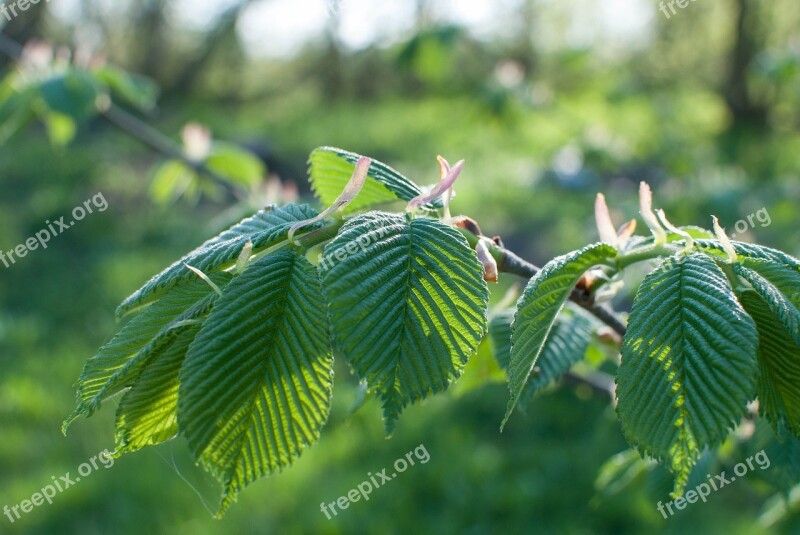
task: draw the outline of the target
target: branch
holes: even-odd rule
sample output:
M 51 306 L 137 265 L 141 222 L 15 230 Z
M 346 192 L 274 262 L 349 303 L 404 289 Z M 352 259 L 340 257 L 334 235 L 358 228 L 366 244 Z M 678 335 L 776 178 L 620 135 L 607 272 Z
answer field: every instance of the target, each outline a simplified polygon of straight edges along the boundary
M 489 246 L 489 251 L 497 262 L 499 271 L 520 276 L 529 279 L 539 272 L 540 268 L 523 259 L 515 253 L 495 243 Z M 621 336 L 626 334 L 627 329 L 624 323 L 618 318 L 614 312 L 605 307 L 594 305 L 592 294 L 573 289 L 570 296 L 570 300 L 603 322 Z M 458 229 L 464 234 L 471 246 L 475 246 L 481 235 L 477 224 L 470 220 L 472 224 L 468 223 L 463 227 L 456 225 Z
M 110 98 L 101 100 L 97 107 L 98 113 L 112 124 L 149 146 L 166 157 L 179 160 L 196 172 L 204 175 L 234 195 L 234 197 L 241 198 L 240 191 L 221 175 L 209 168 L 202 162 L 189 159 L 180 146 L 167 136 L 111 102 Z M 16 62 L 21 60 L 23 55 L 23 47 L 17 42 L 0 32 L 0 51 Z
M 102 116 L 111 123 L 168 158 L 177 159 L 196 172 L 204 175 L 233 194 L 234 196 L 239 197 L 239 191 L 230 184 L 225 178 L 209 168 L 202 162 L 188 158 L 180 146 L 162 133 L 123 109 L 109 102 L 108 106 L 99 110 Z

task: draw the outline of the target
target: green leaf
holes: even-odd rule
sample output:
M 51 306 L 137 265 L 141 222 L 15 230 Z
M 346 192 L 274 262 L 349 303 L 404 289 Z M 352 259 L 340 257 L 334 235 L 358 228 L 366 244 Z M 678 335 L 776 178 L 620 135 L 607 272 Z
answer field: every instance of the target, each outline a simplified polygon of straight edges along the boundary
M 476 255 L 460 232 L 436 220 L 375 212 L 352 218 L 341 230 L 339 235 L 326 246 L 320 267 L 331 316 L 336 347 L 355 370 L 378 394 L 382 402 L 387 435 L 394 429 L 398 416 L 405 406 L 434 393 L 444 391 L 453 380 L 460 376 L 463 366 L 474 352 L 486 331 L 486 311 L 489 291 Z
M 629 487 L 633 481 L 638 480 L 650 470 L 652 461 L 648 461 L 642 458 L 635 449 L 631 448 L 615 455 L 610 458 L 600 467 L 595 483 L 595 489 L 603 496 L 611 496 L 619 493 Z
M 795 271 L 800 270 L 800 260 L 778 250 L 763 246 L 740 242 L 733 241 L 732 243 L 737 254 L 740 260 L 749 259 L 753 259 L 770 260 L 776 263 L 784 265 Z M 715 254 L 720 257 L 727 258 L 727 254 L 722 245 L 718 240 L 706 240 L 702 239 L 695 242 L 695 247 L 710 254 Z
M 234 265 L 247 242 L 252 242 L 254 253 L 285 241 L 289 229 L 293 223 L 314 217 L 317 213 L 306 205 L 289 205 L 262 211 L 234 226 L 217 237 L 206 242 L 155 276 L 140 289 L 125 300 L 117 310 L 117 316 L 121 317 L 142 306 L 158 299 L 170 289 L 189 280 L 193 280 L 196 276 L 185 264 L 200 270 L 208 275 L 215 272 L 224 270 Z M 308 231 L 319 226 L 317 224 L 307 227 Z
M 155 357 L 140 374 L 137 381 L 124 395 L 118 407 L 116 417 L 116 455 L 135 451 L 144 447 L 154 445 L 171 439 L 178 433 L 177 410 L 179 379 L 179 371 L 184 361 L 190 344 L 200 330 L 201 324 L 197 323 L 182 331 L 177 337 L 173 338 L 160 354 Z
M 768 280 L 757 272 L 739 263 L 732 265 L 733 271 L 752 285 L 753 289 L 764 302 L 776 320 L 780 322 L 785 332 L 796 344 L 800 344 L 800 313 L 794 305 Z M 770 261 L 748 259 L 748 265 L 757 264 L 764 267 L 765 272 L 772 266 L 785 270 L 789 269 L 784 266 L 776 265 Z M 797 277 L 800 279 L 800 272 Z
M 232 144 L 218 142 L 213 144 L 212 149 L 205 162 L 206 166 L 210 169 L 231 182 L 251 186 L 259 183 L 265 176 L 266 170 L 264 165 L 260 159 L 250 152 Z
M 567 373 L 573 365 L 584 358 L 592 337 L 592 321 L 580 312 L 569 310 L 561 313 L 557 319 L 538 359 L 531 379 L 526 386 L 520 401 L 524 400 Z M 516 309 L 499 310 L 489 321 L 489 334 L 498 363 L 502 369 L 507 369 L 511 352 L 511 328 Z
M 179 377 L 178 422 L 196 459 L 224 485 L 219 514 L 221 516 L 244 487 L 259 478 L 289 465 L 306 446 L 316 441 L 330 409 L 332 370 L 329 329 L 317 271 L 300 252 L 293 248 L 280 250 L 256 261 L 228 286 L 190 348 Z
M 195 280 L 174 289 L 157 302 L 149 306 L 128 322 L 110 342 L 101 347 L 97 354 L 87 361 L 78 382 L 78 406 L 64 424 L 64 430 L 76 418 L 81 415 L 88 417 L 98 408 L 103 400 L 131 385 L 150 361 L 164 351 L 181 332 L 191 326 L 193 322 L 207 314 L 216 296 L 209 285 L 195 275 Z M 232 278 L 227 272 L 211 276 L 212 282 L 222 287 Z
M 757 392 L 761 414 L 771 422 L 777 431 L 780 426 L 784 425 L 800 438 L 800 345 L 793 341 L 793 336 L 782 322 L 776 321 L 775 313 L 765 297 L 753 291 L 748 290 L 740 293 L 740 299 L 745 309 L 755 322 L 759 334 L 758 353 L 758 372 Z
M 755 395 L 757 368 L 755 357 L 758 337 L 755 325 L 736 299 L 723 273 L 711 259 L 701 254 L 692 254 L 681 262 L 666 262 L 646 276 L 636 295 L 622 350 L 622 362 L 617 375 L 618 414 L 626 439 L 646 454 L 666 462 L 676 477 L 674 495 L 680 494 L 702 449 L 719 444 L 745 413 L 745 405 Z
M 566 317 L 563 312 L 554 325 L 536 365 L 537 370 L 532 376 L 526 388 L 529 394 L 535 393 L 561 377 L 570 370 L 572 366 L 583 359 L 590 342 L 592 333 L 592 322 L 585 316 L 578 312 Z
M 504 308 L 506 309 L 497 310 L 489 317 L 488 334 L 494 356 L 499 366 L 502 370 L 506 370 L 510 361 L 511 347 L 511 338 L 512 332 L 511 328 L 516 310 L 516 308 Z
M 583 274 L 592 267 L 604 263 L 617 254 L 615 249 L 608 244 L 598 243 L 551 260 L 539 273 L 532 277 L 517 304 L 517 311 L 512 329 L 512 347 L 508 374 L 511 395 L 506 414 L 501 427 L 505 426 L 517 403 L 551 332 L 558 316 L 573 289 Z
M 754 271 L 760 275 L 780 291 L 795 307 L 800 309 L 800 269 L 785 261 L 779 260 L 752 258 L 746 258 L 741 261 L 742 266 Z
M 152 110 L 155 106 L 159 91 L 157 85 L 149 78 L 139 75 L 128 73 L 112 65 L 105 65 L 96 70 L 92 71 L 92 75 L 100 82 L 108 87 L 114 96 L 118 96 L 125 101 L 144 111 Z
M 67 72 L 53 76 L 40 84 L 39 91 L 49 109 L 72 118 L 79 123 L 99 113 L 96 102 L 101 90 L 100 86 L 91 75 L 83 71 L 70 68 Z
M 179 160 L 168 160 L 159 166 L 155 173 L 149 189 L 150 196 L 157 204 L 167 204 L 175 201 L 185 195 L 192 197 L 196 195 L 198 178 L 197 173 L 183 162 Z
M 331 147 L 319 147 L 311 153 L 309 161 L 309 174 L 312 189 L 324 205 L 331 205 L 341 193 L 354 171 L 356 163 L 361 156 L 354 153 Z M 365 183 L 357 198 L 348 205 L 346 212 L 355 212 L 368 207 L 389 203 L 399 200 L 409 201 L 423 192 L 421 188 L 401 174 L 383 163 L 373 160 Z M 443 206 L 440 200 L 425 206 L 430 209 Z
M 71 117 L 55 112 L 48 112 L 41 117 L 47 131 L 48 136 L 52 144 L 58 146 L 64 146 L 70 143 L 74 137 L 76 132 L 77 126 L 75 122 Z

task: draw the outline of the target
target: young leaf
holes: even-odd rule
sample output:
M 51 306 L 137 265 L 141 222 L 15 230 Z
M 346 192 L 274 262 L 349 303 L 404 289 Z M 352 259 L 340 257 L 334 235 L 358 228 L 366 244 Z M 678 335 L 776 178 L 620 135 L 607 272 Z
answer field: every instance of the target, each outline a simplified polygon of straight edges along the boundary
M 667 462 L 676 476 L 674 494 L 681 494 L 692 468 L 703 447 L 718 445 L 744 414 L 746 403 L 754 397 L 757 367 L 755 357 L 758 338 L 755 325 L 736 299 L 723 273 L 711 259 L 701 254 L 691 254 L 682 262 L 665 263 L 645 277 L 635 299 L 622 349 L 622 362 L 617 375 L 618 413 L 626 439 L 644 453 Z
M 494 311 L 489 319 L 488 330 L 488 334 L 493 354 L 501 369 L 506 370 L 510 361 L 511 347 L 511 328 L 516 310 L 515 308 L 505 308 L 505 309 Z
M 461 233 L 435 220 L 372 212 L 352 219 L 341 230 L 339 235 L 325 247 L 323 263 L 323 284 L 329 304 L 336 346 L 362 379 L 367 380 L 370 388 L 377 391 L 383 405 L 387 434 L 391 432 L 402 409 L 408 404 L 424 398 L 429 394 L 445 390 L 451 381 L 459 376 L 469 356 L 474 353 L 486 330 L 486 308 L 488 300 L 488 287 L 483 279 L 482 266 Z
M 355 170 L 355 166 L 361 156 L 357 154 L 331 147 L 319 147 L 311 153 L 309 161 L 309 173 L 312 189 L 325 206 L 331 205 L 342 191 Z M 399 200 L 409 201 L 424 192 L 420 187 L 392 168 L 378 161 L 372 161 L 367 179 L 358 197 L 348 206 L 347 211 L 351 213 L 369 207 L 388 203 Z M 440 199 L 425 206 L 430 208 L 443 206 Z
M 40 84 L 39 90 L 44 102 L 50 110 L 69 116 L 78 122 L 84 121 L 98 113 L 96 102 L 98 96 L 103 89 L 91 74 L 78 69 L 70 68 L 65 73 L 55 74 Z
M 617 254 L 616 250 L 608 244 L 599 243 L 567 254 L 552 260 L 535 276 L 529 282 L 517 305 L 517 311 L 512 329 L 512 347 L 508 374 L 511 397 L 502 426 L 506 424 L 514 408 L 543 349 L 558 316 L 574 287 L 582 275 L 593 266 L 604 263 Z
M 248 187 L 258 184 L 266 176 L 266 169 L 262 161 L 253 153 L 234 144 L 221 142 L 212 143 L 210 152 L 205 160 L 205 165 L 211 170 L 233 183 L 238 183 Z
M 800 309 L 800 269 L 793 266 L 785 260 L 779 261 L 755 258 L 744 258 L 741 263 L 742 266 L 757 273 L 765 279 L 781 292 L 796 308 Z M 787 256 L 788 259 L 794 260 Z
M 759 333 L 758 354 L 758 371 L 757 392 L 761 414 L 767 418 L 777 431 L 780 426 L 784 425 L 800 439 L 800 362 L 800 345 L 793 341 L 793 337 L 784 325 L 776 320 L 774 313 L 765 298 L 753 291 L 744 291 L 739 297 L 745 309 L 755 322 Z
M 535 393 L 558 379 L 568 372 L 573 365 L 584 359 L 592 336 L 592 321 L 582 313 L 573 311 L 561 313 L 557 319 L 546 342 L 539 358 L 536 363 L 536 369 L 520 397 L 520 403 L 524 404 Z M 512 324 L 516 309 L 505 309 L 494 314 L 489 323 L 489 334 L 494 354 L 501 369 L 507 369 L 510 360 Z
M 92 71 L 92 75 L 102 84 L 106 85 L 111 91 L 113 96 L 129 103 L 144 111 L 150 111 L 155 107 L 159 91 L 157 84 L 152 80 L 146 77 L 126 72 L 112 65 L 105 65 Z
M 241 489 L 257 479 L 289 465 L 305 447 L 317 440 L 330 408 L 332 369 L 328 321 L 317 271 L 301 252 L 292 248 L 279 250 L 256 261 L 228 286 L 191 346 L 179 375 L 178 422 L 196 459 L 224 485 L 219 515 L 224 513 Z
M 795 344 L 800 344 L 800 313 L 794 305 L 768 280 L 755 271 L 738 263 L 733 265 L 733 271 L 748 282 L 768 307 L 773 316 L 773 320 L 779 321 L 783 327 L 785 332 Z M 751 265 L 755 263 L 763 265 L 764 261 L 752 260 L 748 263 Z M 800 272 L 797 277 L 800 279 Z M 769 266 L 765 266 L 768 270 Z
M 289 229 L 295 222 L 315 217 L 316 211 L 306 205 L 290 205 L 259 212 L 255 216 L 246 219 L 216 237 L 208 241 L 173 264 L 154 277 L 122 303 L 117 310 L 117 316 L 122 317 L 140 307 L 158 299 L 170 289 L 189 280 L 193 280 L 197 276 L 185 266 L 187 264 L 208 274 L 224 270 L 235 265 L 244 247 L 251 241 L 254 252 L 277 244 L 286 240 Z
M 121 331 L 94 356 L 87 361 L 78 382 L 78 406 L 64 424 L 64 430 L 76 418 L 81 415 L 88 417 L 98 408 L 103 400 L 129 386 L 149 360 L 156 357 L 170 345 L 178 333 L 186 328 L 186 321 L 198 319 L 207 314 L 216 295 L 204 280 L 197 279 L 187 284 L 173 289 L 158 302 L 149 306 L 125 325 Z M 212 276 L 212 280 L 219 286 L 224 286 L 232 277 L 226 273 L 219 273 Z
M 118 407 L 116 417 L 116 455 L 135 451 L 144 447 L 157 444 L 173 438 L 178 433 L 177 412 L 178 390 L 178 375 L 191 342 L 195 338 L 201 327 L 199 323 L 191 326 L 174 339 L 169 344 L 143 371 L 134 385 L 124 395 Z
M 784 265 L 792 270 L 796 271 L 800 270 L 800 260 L 778 250 L 763 246 L 741 242 L 733 241 L 732 244 L 738 256 L 750 259 L 754 259 L 769 260 L 775 263 Z M 695 243 L 696 248 L 711 254 L 716 254 L 719 256 L 727 256 L 722 245 L 718 240 L 702 239 L 697 239 Z

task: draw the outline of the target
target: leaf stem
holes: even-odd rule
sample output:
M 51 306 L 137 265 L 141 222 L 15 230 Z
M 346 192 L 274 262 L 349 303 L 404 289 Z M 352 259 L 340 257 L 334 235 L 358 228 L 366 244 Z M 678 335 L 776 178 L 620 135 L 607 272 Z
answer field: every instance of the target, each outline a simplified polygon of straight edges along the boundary
M 268 248 L 259 251 L 250 258 L 248 265 L 282 248 L 289 246 L 293 246 L 305 249 L 309 249 L 314 246 L 329 240 L 335 237 L 341 227 L 345 224 L 346 220 L 342 219 L 331 219 L 328 224 L 319 228 L 303 233 L 296 237 L 293 242 L 288 239 Z
M 639 249 L 635 249 L 631 252 L 617 257 L 614 261 L 614 267 L 620 271 L 631 265 L 641 262 L 654 259 L 663 256 L 672 254 L 678 251 L 676 247 L 666 244 L 660 245 L 652 245 Z

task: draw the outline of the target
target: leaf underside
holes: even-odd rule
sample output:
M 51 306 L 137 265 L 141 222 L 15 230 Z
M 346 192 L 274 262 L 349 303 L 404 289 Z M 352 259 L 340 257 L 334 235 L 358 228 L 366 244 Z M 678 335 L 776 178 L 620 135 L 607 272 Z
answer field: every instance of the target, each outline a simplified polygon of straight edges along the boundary
M 155 359 L 172 344 L 174 338 L 207 315 L 216 298 L 216 294 L 207 283 L 195 276 L 194 280 L 175 288 L 167 295 L 157 302 L 148 306 L 128 322 L 112 340 L 100 348 L 97 354 L 87 361 L 78 382 L 78 406 L 65 422 L 64 428 L 81 415 L 88 417 L 98 408 L 103 400 L 132 385 L 150 362 Z M 210 279 L 221 288 L 232 279 L 229 273 L 216 273 Z
M 765 300 L 754 291 L 745 291 L 739 296 L 745 309 L 754 320 L 759 333 L 758 354 L 758 374 L 757 391 L 760 412 L 773 426 L 776 432 L 783 426 L 800 438 L 800 361 L 800 345 L 794 342 L 790 332 L 776 318 Z
M 531 279 L 517 304 L 517 311 L 512 328 L 512 346 L 508 374 L 511 396 L 502 426 L 505 426 L 517 403 L 551 332 L 556 320 L 571 292 L 583 274 L 592 267 L 605 262 L 617 254 L 616 250 L 608 244 L 598 243 L 564 255 L 553 260 Z
M 570 370 L 572 366 L 584 358 L 592 335 L 592 321 L 580 312 L 570 310 L 561 313 L 557 319 L 546 342 L 530 379 L 523 390 L 520 401 L 522 406 L 537 392 L 557 380 Z M 511 345 L 511 327 L 516 310 L 512 308 L 498 311 L 491 317 L 489 325 L 489 334 L 494 354 L 501 369 L 506 370 L 510 361 Z

